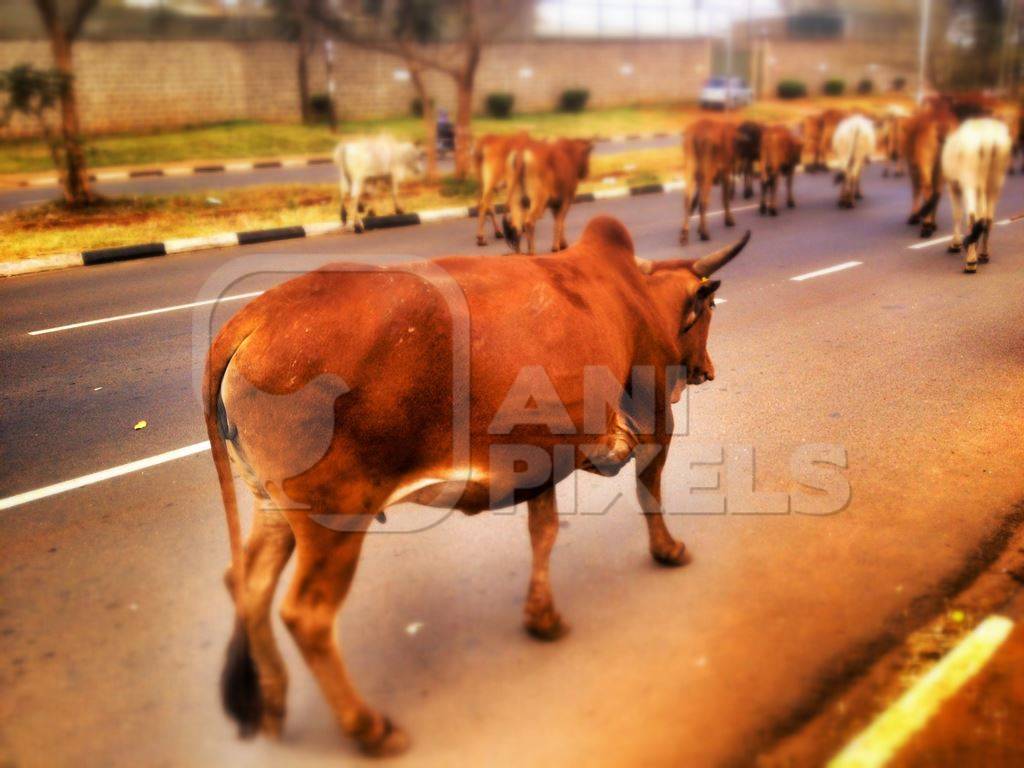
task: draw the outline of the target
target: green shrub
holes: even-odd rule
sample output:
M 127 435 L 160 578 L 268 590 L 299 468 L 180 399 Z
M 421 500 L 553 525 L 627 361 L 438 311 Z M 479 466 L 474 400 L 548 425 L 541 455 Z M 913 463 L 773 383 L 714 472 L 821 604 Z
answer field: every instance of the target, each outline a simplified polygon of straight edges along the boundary
M 321 93 L 311 95 L 309 100 L 310 112 L 310 116 L 314 122 L 331 122 L 334 114 L 334 105 L 329 95 Z
M 410 111 L 413 116 L 418 118 L 422 118 L 424 113 L 422 99 L 416 96 L 411 102 L 410 107 Z M 430 99 L 431 106 L 434 106 L 434 100 Z
M 486 95 L 485 106 L 487 114 L 491 117 L 501 119 L 509 118 L 513 110 L 515 98 L 513 94 L 505 92 L 497 92 Z
M 832 78 L 824 82 L 822 90 L 824 94 L 830 96 L 840 96 L 844 93 L 846 86 L 845 81 L 839 78 Z
M 862 78 L 857 85 L 857 93 L 860 95 L 868 95 L 872 93 L 874 89 L 874 82 L 869 78 Z
M 806 84 L 801 81 L 795 80 L 781 80 L 777 86 L 777 96 L 781 99 L 793 99 L 802 98 L 807 95 L 807 89 Z
M 452 176 L 446 176 L 441 179 L 439 194 L 443 197 L 473 197 L 479 194 L 479 181 L 471 178 L 459 180 Z
M 566 89 L 561 93 L 558 108 L 560 112 L 577 113 L 584 111 L 590 95 L 589 90 L 581 88 Z

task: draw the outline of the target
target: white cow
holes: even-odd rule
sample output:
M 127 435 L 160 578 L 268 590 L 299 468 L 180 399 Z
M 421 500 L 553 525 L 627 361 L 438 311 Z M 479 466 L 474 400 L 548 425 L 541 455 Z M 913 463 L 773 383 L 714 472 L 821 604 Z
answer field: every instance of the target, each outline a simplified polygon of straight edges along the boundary
M 985 263 L 989 261 L 988 246 L 989 233 L 995 214 L 995 210 L 1011 159 L 1012 141 L 1008 128 L 1001 120 L 990 118 L 974 118 L 965 121 L 946 140 L 942 153 L 942 172 L 949 186 L 953 215 L 953 235 L 949 250 L 957 252 L 965 248 L 964 273 L 976 272 L 978 262 Z M 967 238 L 962 237 L 961 226 L 966 218 Z M 981 240 L 980 254 L 976 243 Z
M 870 157 L 876 147 L 876 136 L 873 121 L 862 115 L 852 115 L 841 121 L 836 128 L 832 141 L 833 155 L 838 166 L 836 181 L 842 185 L 838 202 L 840 208 L 854 208 L 854 199 L 861 199 L 860 176 L 864 165 Z
M 355 232 L 362 232 L 364 227 L 362 217 L 364 209 L 363 198 L 370 186 L 389 184 L 395 213 L 403 213 L 397 198 L 398 187 L 403 181 L 424 175 L 424 155 L 412 142 L 399 142 L 388 135 L 339 143 L 335 150 L 334 160 L 339 169 L 339 183 L 341 202 L 340 216 L 343 223 L 347 223 L 346 202 L 350 196 L 356 207 L 353 217 L 353 224 Z

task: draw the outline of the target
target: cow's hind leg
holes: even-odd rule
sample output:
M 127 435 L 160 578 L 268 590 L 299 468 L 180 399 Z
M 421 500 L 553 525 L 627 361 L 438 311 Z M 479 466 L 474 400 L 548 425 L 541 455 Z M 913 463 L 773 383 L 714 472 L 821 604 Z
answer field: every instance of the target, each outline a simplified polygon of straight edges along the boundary
M 650 553 L 657 563 L 668 566 L 680 566 L 686 564 L 691 560 L 684 544 L 674 539 L 665 524 L 662 505 L 661 484 L 662 472 L 667 455 L 667 449 L 663 446 L 644 468 L 637 472 L 636 489 L 638 498 L 648 529 Z
M 231 643 L 222 679 L 222 692 L 225 707 L 239 722 L 242 735 L 251 735 L 257 726 L 264 734 L 275 737 L 280 735 L 284 717 L 287 673 L 273 634 L 270 610 L 278 580 L 293 551 L 295 541 L 290 527 L 280 511 L 264 508 L 262 502 L 257 502 L 252 530 L 245 547 L 244 626 L 238 625 Z M 230 592 L 234 593 L 230 578 L 232 572 L 229 568 L 226 578 Z
M 558 532 L 559 524 L 554 488 L 550 488 L 528 503 L 529 527 L 532 551 L 532 567 L 529 588 L 524 610 L 524 624 L 527 631 L 535 637 L 545 640 L 553 640 L 563 636 L 569 629 L 555 609 L 550 583 L 549 566 L 550 555 Z
M 335 625 L 337 614 L 352 582 L 366 530 L 373 518 L 368 514 L 334 515 L 340 525 L 330 528 L 312 519 L 306 511 L 289 513 L 289 522 L 295 534 L 297 563 L 294 577 L 281 609 L 281 615 L 324 694 L 341 728 L 356 741 L 364 752 L 373 755 L 398 754 L 408 747 L 408 736 L 387 718 L 369 707 L 359 696 L 349 679 L 336 638 Z

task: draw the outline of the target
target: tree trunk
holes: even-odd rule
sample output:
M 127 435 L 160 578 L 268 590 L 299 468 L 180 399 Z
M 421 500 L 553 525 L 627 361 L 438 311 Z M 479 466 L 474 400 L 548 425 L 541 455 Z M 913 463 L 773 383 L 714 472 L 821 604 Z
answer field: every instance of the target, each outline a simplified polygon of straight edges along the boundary
M 300 102 L 300 113 L 303 124 L 308 124 L 312 122 L 312 109 L 310 101 L 309 84 L 308 57 L 310 49 L 310 41 L 308 16 L 302 3 L 297 3 L 298 22 L 297 65 L 297 77 Z
M 461 77 L 456 79 L 457 95 L 457 102 L 455 132 L 455 177 L 460 180 L 465 179 L 469 176 L 471 163 L 471 143 L 472 139 L 471 130 L 473 90 L 476 69 L 463 73 Z
M 416 65 L 412 65 L 407 62 L 411 78 L 417 97 L 422 105 L 422 115 L 426 137 L 427 175 L 428 180 L 436 180 L 438 175 L 437 162 L 437 135 L 436 112 L 435 106 L 430 98 L 424 81 L 422 69 Z
M 68 204 L 74 206 L 83 206 L 93 202 L 95 198 L 91 191 L 85 161 L 81 137 L 80 122 L 76 94 L 76 86 L 73 75 L 71 42 L 63 32 L 59 30 L 51 36 L 51 45 L 55 66 L 64 79 L 60 100 L 61 120 L 61 136 L 63 147 L 64 168 L 59 170 L 65 198 Z

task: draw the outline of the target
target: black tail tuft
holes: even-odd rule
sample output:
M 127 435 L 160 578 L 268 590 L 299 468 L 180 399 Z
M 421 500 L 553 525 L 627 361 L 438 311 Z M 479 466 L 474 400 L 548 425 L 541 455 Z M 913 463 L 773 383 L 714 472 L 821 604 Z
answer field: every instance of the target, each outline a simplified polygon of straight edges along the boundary
M 963 241 L 963 247 L 966 248 L 976 243 L 981 236 L 985 229 L 986 223 L 984 220 L 977 220 L 974 224 L 970 232 Z
M 833 181 L 835 185 L 841 184 L 845 181 L 846 175 L 846 171 L 838 171 L 834 176 Z
M 242 622 L 238 620 L 227 648 L 224 668 L 221 677 L 221 687 L 222 703 L 225 710 L 238 724 L 240 737 L 251 737 L 258 731 L 262 709 L 257 670 L 250 651 L 248 635 Z

